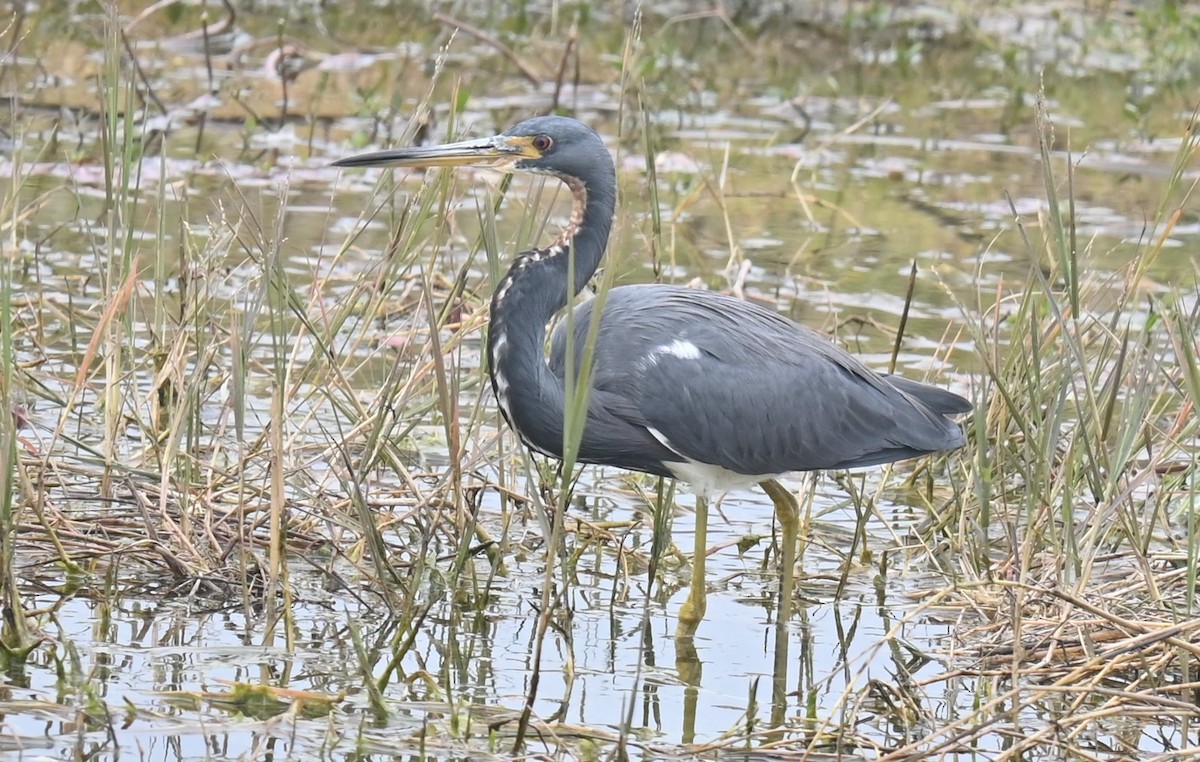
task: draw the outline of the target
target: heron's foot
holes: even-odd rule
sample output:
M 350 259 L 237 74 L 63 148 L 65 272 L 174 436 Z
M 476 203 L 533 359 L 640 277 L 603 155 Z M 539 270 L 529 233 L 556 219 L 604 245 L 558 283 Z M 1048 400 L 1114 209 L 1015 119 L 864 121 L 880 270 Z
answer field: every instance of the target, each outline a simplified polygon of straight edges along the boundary
M 799 518 L 799 505 L 795 496 L 775 480 L 771 479 L 760 483 L 774 504 L 781 529 L 781 544 L 780 562 L 781 568 L 779 610 L 780 620 L 785 622 L 790 619 L 795 580 L 796 551 L 798 542 Z
M 708 502 L 705 496 L 697 495 L 695 517 L 696 524 L 695 533 L 695 542 L 691 562 L 691 578 L 689 594 L 679 611 L 676 636 L 687 638 L 694 635 L 706 612 L 706 576 L 705 572 L 707 553 L 707 524 Z
M 687 598 L 679 609 L 676 633 L 676 637 L 690 638 L 694 635 L 706 612 L 706 592 L 702 583 L 698 589 L 695 585 L 691 589 Z

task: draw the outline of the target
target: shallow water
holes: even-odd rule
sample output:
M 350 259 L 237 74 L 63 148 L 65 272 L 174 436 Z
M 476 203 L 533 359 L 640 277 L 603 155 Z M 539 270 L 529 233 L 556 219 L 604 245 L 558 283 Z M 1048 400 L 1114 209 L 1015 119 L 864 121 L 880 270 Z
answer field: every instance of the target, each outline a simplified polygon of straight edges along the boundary
M 1068 44 L 1087 16 L 994 12 L 969 21 L 931 5 L 923 17 L 840 16 L 820 4 L 787 4 L 765 23 L 747 9 L 736 27 L 666 7 L 647 11 L 623 87 L 621 13 L 518 3 L 503 20 L 457 8 L 461 18 L 506 40 L 542 80 L 535 87 L 492 47 L 430 20 L 426 7 L 341 4 L 329 11 L 263 4 L 237 17 L 238 36 L 211 41 L 213 74 L 196 39 L 201 9 L 183 5 L 127 29 L 156 96 L 137 108 L 136 202 L 112 217 L 96 77 L 104 73 L 104 14 L 76 17 L 51 4 L 22 17 L 23 45 L 4 65 L 14 116 L 0 163 L 24 383 L 26 456 L 77 464 L 45 487 L 81 571 L 66 575 L 41 534 L 17 535 L 22 596 L 47 641 L 0 680 L 0 752 L 22 759 L 398 758 L 481 759 L 505 755 L 531 684 L 546 556 L 540 488 L 498 418 L 481 378 L 478 330 L 442 332 L 461 424 L 462 451 L 449 441 L 431 372 L 424 278 L 444 298 L 461 270 L 468 290 L 454 305 L 465 325 L 481 320 L 492 268 L 488 240 L 504 253 L 539 240 L 564 219 L 566 194 L 538 182 L 514 181 L 490 231 L 499 177 L 461 172 L 443 189 L 434 175 L 331 171 L 332 158 L 411 136 L 413 107 L 428 103 L 431 139 L 490 133 L 553 103 L 554 78 L 572 20 L 585 31 L 559 91 L 559 106 L 596 126 L 616 153 L 623 197 L 608 264 L 621 284 L 656 279 L 738 290 L 840 340 L 877 369 L 888 366 L 912 263 L 920 270 L 896 367 L 970 396 L 979 364 L 960 318 L 1026 278 L 1032 264 L 1012 221 L 1018 216 L 1036 236 L 1048 204 L 1032 111 L 1048 35 L 1064 51 L 1042 76 L 1058 139 L 1051 160 L 1063 199 L 1069 161 L 1082 261 L 1099 272 L 1118 272 L 1157 212 L 1187 118 L 1190 69 L 1131 42 L 1137 33 L 1119 24 L 1083 51 Z M 672 637 L 688 574 L 673 553 L 648 591 L 651 480 L 584 468 L 571 518 L 601 527 L 568 532 L 572 572 L 553 575 L 565 592 L 542 654 L 531 749 L 552 758 L 594 758 L 628 724 L 635 758 L 722 753 L 815 750 L 875 757 L 969 713 L 987 684 L 947 675 L 952 635 L 970 616 L 929 596 L 952 582 L 917 527 L 958 485 L 954 459 L 904 488 L 911 465 L 850 479 L 874 504 L 862 523 L 842 481 L 819 481 L 783 673 L 776 665 L 772 506 L 760 491 L 734 493 L 712 511 L 708 610 L 691 654 Z M 114 288 L 105 282 L 113 254 L 128 250 L 140 259 L 127 313 L 123 365 L 91 365 L 96 375 L 65 421 L 59 421 L 80 367 L 93 360 L 87 350 Z M 166 398 L 155 370 L 174 364 L 195 381 L 190 466 L 159 469 L 152 408 Z M 271 469 L 282 467 L 289 525 L 288 599 L 263 594 L 269 530 Z M 394 459 L 356 473 L 343 458 L 370 450 L 350 429 L 387 403 L 399 406 Z M 1153 277 L 1164 284 L 1189 282 L 1196 223 L 1185 217 L 1173 230 Z M 503 547 L 503 572 L 478 556 L 454 572 L 467 503 Z M 355 498 L 373 506 L 398 580 L 384 583 L 356 524 Z M 128 419 L 109 442 L 100 388 L 112 367 L 129 376 Z M 207 533 L 151 520 L 163 474 L 196 487 L 192 509 L 163 498 L 173 521 L 215 527 Z M 280 705 L 222 705 L 233 684 L 315 691 L 330 701 L 279 694 Z M 216 576 L 180 574 L 164 558 L 193 536 Z M 284 87 L 268 65 L 281 30 L 295 51 L 297 76 Z M 672 540 L 690 553 L 692 497 L 678 495 Z M 424 258 L 392 268 L 380 264 L 401 229 Z M 275 423 L 286 429 L 279 460 L 252 457 Z M 282 363 L 293 389 L 281 420 L 272 406 Z M 1180 742 L 1166 725 L 1136 744 L 1149 752 Z M 115 488 L 101 478 L 105 445 L 121 465 Z M 424 379 L 399 397 L 380 392 L 395 378 Z M 231 359 L 234 336 L 246 337 L 244 377 Z M 294 303 L 265 286 L 275 266 Z M 904 696 L 919 695 L 928 713 L 913 721 Z M 188 341 L 186 354 L 169 355 L 176 328 Z M 986 757 L 1006 744 L 998 733 L 993 746 L 960 753 Z M 218 473 L 245 458 L 242 481 Z M 460 452 L 463 498 L 450 485 Z

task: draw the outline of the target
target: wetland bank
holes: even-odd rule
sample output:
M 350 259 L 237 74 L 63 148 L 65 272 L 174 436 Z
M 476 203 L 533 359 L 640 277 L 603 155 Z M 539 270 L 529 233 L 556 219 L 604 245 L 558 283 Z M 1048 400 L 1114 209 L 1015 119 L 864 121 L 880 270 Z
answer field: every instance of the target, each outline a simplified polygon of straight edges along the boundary
M 1194 758 L 1197 747 L 1196 491 L 1198 360 L 1194 125 L 1200 22 L 1175 3 L 941 5 L 807 2 L 754 4 L 458 3 L 203 4 L 24 4 L 2 30 L 4 122 L 0 346 L 3 444 L 0 755 L 14 759 L 1063 759 Z M 708 613 L 690 652 L 671 637 L 688 578 L 692 497 L 650 478 L 594 467 L 565 475 L 523 449 L 499 419 L 480 359 L 488 299 L 512 252 L 546 241 L 563 222 L 568 198 L 556 185 L 489 174 L 335 172 L 329 162 L 365 148 L 483 135 L 552 109 L 593 124 L 616 155 L 621 199 L 602 282 L 664 281 L 738 293 L 825 332 L 870 364 L 955 390 L 974 401 L 964 450 L 887 469 L 822 474 L 806 514 L 794 617 L 776 628 L 777 540 L 770 503 L 759 491 L 733 492 L 710 511 Z M 772 663 L 779 631 L 791 646 L 786 664 Z

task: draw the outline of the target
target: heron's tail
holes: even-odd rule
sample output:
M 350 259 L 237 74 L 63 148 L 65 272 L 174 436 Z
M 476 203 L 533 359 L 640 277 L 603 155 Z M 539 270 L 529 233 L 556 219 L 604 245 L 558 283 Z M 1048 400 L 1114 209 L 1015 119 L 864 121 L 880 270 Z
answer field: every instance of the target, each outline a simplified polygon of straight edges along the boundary
M 887 375 L 886 379 L 892 386 L 914 398 L 933 412 L 946 416 L 970 412 L 973 408 L 970 401 L 950 391 L 895 375 Z

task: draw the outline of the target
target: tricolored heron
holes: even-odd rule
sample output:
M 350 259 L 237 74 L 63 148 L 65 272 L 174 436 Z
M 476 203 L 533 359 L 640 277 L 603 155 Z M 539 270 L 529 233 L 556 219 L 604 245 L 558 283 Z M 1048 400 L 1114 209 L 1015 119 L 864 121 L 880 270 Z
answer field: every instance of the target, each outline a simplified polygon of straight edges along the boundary
M 704 614 L 707 494 L 759 482 L 773 501 L 782 529 L 781 616 L 790 609 L 799 518 L 796 498 L 776 480 L 780 474 L 877 465 L 960 447 L 965 441 L 960 426 L 948 417 L 971 410 L 970 402 L 956 394 L 902 377 L 876 374 L 827 339 L 764 307 L 714 292 L 661 284 L 612 287 L 604 301 L 592 349 L 591 391 L 577 459 L 583 463 L 614 466 L 689 482 L 697 489 L 696 538 L 689 595 L 679 612 L 680 632 L 691 635 Z M 401 148 L 340 159 L 336 167 L 484 165 L 550 175 L 564 182 L 573 195 L 573 210 L 565 230 L 548 247 L 519 253 L 492 297 L 487 350 L 492 386 L 502 414 L 524 443 L 542 454 L 562 458 L 567 351 L 584 358 L 594 309 L 591 300 L 574 308 L 572 337 L 561 323 L 552 335 L 549 359 L 544 356 L 547 323 L 589 282 L 604 255 L 615 210 L 616 178 L 613 160 L 598 133 L 574 119 L 548 115 L 526 120 L 493 137 L 430 147 Z

